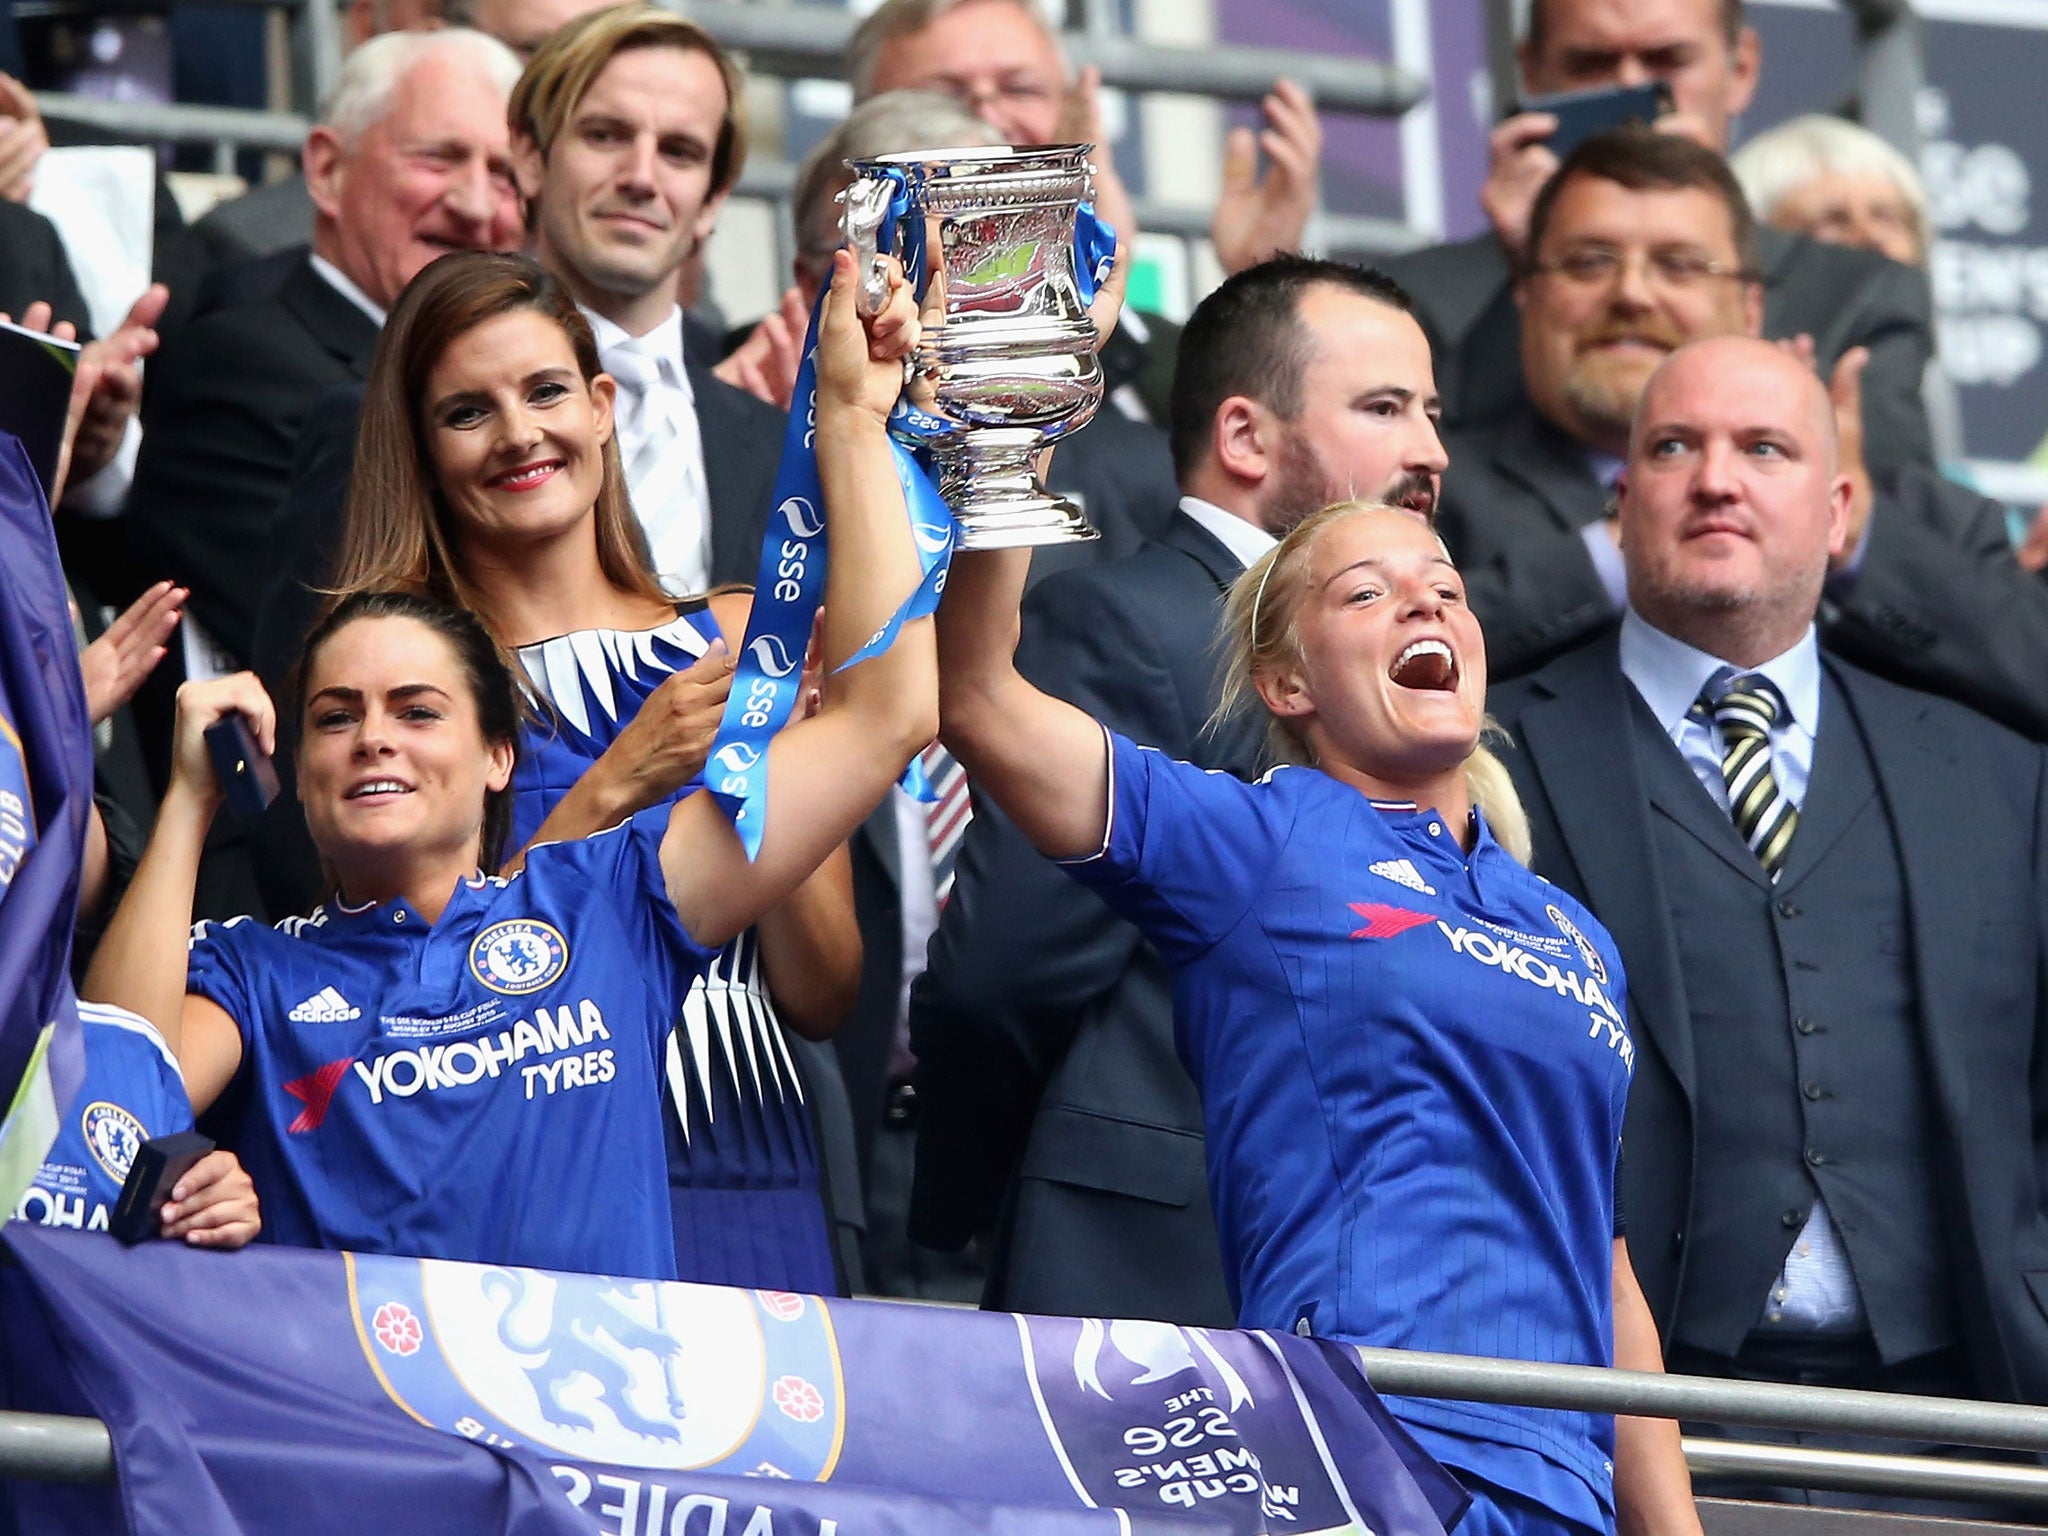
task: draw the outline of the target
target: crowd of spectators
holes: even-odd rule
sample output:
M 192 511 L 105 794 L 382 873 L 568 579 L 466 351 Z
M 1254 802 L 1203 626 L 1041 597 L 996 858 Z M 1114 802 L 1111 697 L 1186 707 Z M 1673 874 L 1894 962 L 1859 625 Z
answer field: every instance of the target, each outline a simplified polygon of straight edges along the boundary
M 1470 1322 L 1503 1259 L 1417 1256 L 1465 1207 L 1401 1159 L 1466 1158 L 1539 1277 L 1506 1304 L 1541 1356 L 1758 1379 L 2048 1402 L 2048 915 L 2048 534 L 1941 474 L 1958 432 L 1932 336 L 1927 200 L 1910 163 L 1846 120 L 1806 117 L 1729 148 L 1766 60 L 1738 0 L 1534 0 L 1519 57 L 1525 95 L 1665 81 L 1673 111 L 1553 153 L 1549 113 L 1514 112 L 1492 134 L 1482 236 L 1363 267 L 1304 255 L 1322 142 L 1313 102 L 1284 80 L 1229 142 L 1211 239 L 1226 278 L 1181 324 L 1103 299 L 1105 405 L 1048 470 L 1102 538 L 962 569 L 941 619 L 877 664 L 834 672 L 915 579 L 882 439 L 908 299 L 856 324 L 837 229 L 847 160 L 928 149 L 1096 141 L 1096 205 L 1126 239 L 1136 222 L 1103 130 L 1100 89 L 1028 0 L 883 0 L 851 45 L 855 106 L 797 172 L 790 286 L 770 314 L 733 328 L 703 309 L 701 257 L 749 153 L 743 68 L 710 31 L 653 7 L 567 0 L 350 8 L 349 56 L 290 177 L 223 203 L 160 248 L 159 282 L 88 348 L 56 527 L 73 590 L 100 777 L 78 932 L 95 1082 L 156 1134 L 198 1121 L 224 1148 L 182 1184 L 163 1230 L 201 1245 L 280 1240 L 1213 1326 L 1268 1326 L 1508 1353 L 1516 1329 L 1406 1327 L 1433 1310 Z M 798 724 L 776 740 L 775 835 L 750 865 L 697 792 L 740 649 L 804 343 L 822 294 L 817 447 L 833 531 L 829 597 Z M 1513 1420 L 1421 1415 L 1423 1439 L 1498 1500 L 1474 1529 L 1670 1529 L 1673 1441 L 1556 1441 Z M 541 1142 L 507 1129 L 465 1152 L 384 1131 L 368 1109 L 462 1077 L 413 1048 L 460 1003 L 486 1013 L 523 1103 L 617 1080 L 661 1112 L 636 1124 L 557 1113 Z M 86 315 L 55 231 L 23 205 L 39 140 L 31 96 L 0 90 L 0 312 L 82 334 Z M 1628 1155 L 1595 1175 L 1513 1085 L 1550 1061 L 1539 993 L 1609 1051 L 1531 1095 L 1614 1094 Z M 239 712 L 275 754 L 284 790 L 261 816 L 218 817 L 201 728 Z M 102 1227 L 109 1169 L 91 1146 L 61 1142 L 23 1217 Z M 1436 1071 L 1455 1081 L 1442 1141 L 1418 1143 L 1376 1094 Z M 1275 760 L 1422 810 L 1358 832 Z M 1381 743 L 1453 704 L 1472 718 L 1453 758 L 1389 762 Z M 1498 1007 L 1452 987 L 1426 1027 L 1396 1005 L 1453 963 L 1502 973 Z M 585 1013 L 515 1024 L 519 997 L 574 962 Z M 1370 622 L 1402 642 L 1354 678 L 1331 637 Z M 328 1117 L 373 1173 L 344 1179 L 305 1150 Z M 538 1235 L 513 1207 L 531 1184 L 582 1217 Z M 1406 957 L 1340 994 L 1360 943 Z M 1606 1354 L 1571 1312 L 1577 1286 L 1603 1298 Z M 1564 1120 L 1607 1158 L 1615 1127 L 1585 1106 Z M 581 1053 L 539 1078 L 519 1031 Z M 439 756 L 437 729 L 475 716 L 476 752 Z M 932 799 L 883 785 L 918 748 Z M 1360 613 L 1321 606 L 1361 566 Z M 1346 1265 L 1388 1265 L 1377 1304 Z M 1215 663 L 1234 623 L 1240 676 Z

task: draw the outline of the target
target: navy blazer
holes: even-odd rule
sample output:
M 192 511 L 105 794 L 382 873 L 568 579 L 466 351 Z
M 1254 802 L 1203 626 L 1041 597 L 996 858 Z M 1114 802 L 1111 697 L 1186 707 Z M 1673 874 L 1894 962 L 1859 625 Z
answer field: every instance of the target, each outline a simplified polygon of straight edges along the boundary
M 1994 1397 L 2048 1401 L 2048 1229 L 2040 1219 L 2048 1174 L 2048 952 L 2048 758 L 2039 747 L 1950 701 L 1897 686 L 1831 657 L 1824 662 L 1860 728 L 1898 850 L 1910 914 L 1908 941 L 1919 996 L 1919 1038 L 1932 1078 L 1936 1176 L 1948 1199 L 1946 1236 L 1963 1332 L 1978 1391 Z M 1692 1189 L 1693 1105 L 1697 1095 L 1690 1013 L 1650 818 L 1655 813 L 1634 756 L 1627 711 L 1643 706 L 1620 670 L 1617 640 L 1609 635 L 1573 651 L 1530 678 L 1495 690 L 1488 703 L 1515 743 L 1502 753 L 1532 821 L 1535 869 L 1585 902 L 1611 931 L 1624 957 L 1638 1061 L 1626 1120 L 1622 1197 L 1633 1263 L 1661 1328 L 1669 1329 L 1682 1278 Z
M 925 974 L 913 990 L 911 1020 L 920 1110 L 911 1235 L 931 1247 L 955 1248 L 977 1233 L 996 1229 L 988 1304 L 1005 1309 L 1232 1325 L 1205 1181 L 1200 1100 L 1175 1051 L 1168 971 L 1137 931 L 1046 860 L 993 807 L 978 802 Z M 1037 685 L 1082 707 L 1114 729 L 1175 756 L 1249 777 L 1258 768 L 1258 731 L 1245 725 L 1212 738 L 1203 728 L 1215 700 L 1213 646 L 1221 594 L 1242 568 L 1195 520 L 1178 514 L 1157 541 L 1125 559 L 1049 578 L 1027 601 L 1017 664 Z

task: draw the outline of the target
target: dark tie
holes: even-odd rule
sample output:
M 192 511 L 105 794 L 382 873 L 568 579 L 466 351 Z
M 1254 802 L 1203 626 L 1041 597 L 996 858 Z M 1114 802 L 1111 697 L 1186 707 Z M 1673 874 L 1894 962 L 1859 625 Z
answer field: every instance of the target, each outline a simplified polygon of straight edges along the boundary
M 1748 674 L 1739 677 L 1716 701 L 1703 694 L 1702 701 L 1711 712 L 1721 732 L 1723 769 L 1733 824 L 1773 880 L 1779 875 L 1797 824 L 1798 810 L 1780 789 L 1771 767 L 1770 730 L 1784 711 L 1776 686 L 1760 675 Z

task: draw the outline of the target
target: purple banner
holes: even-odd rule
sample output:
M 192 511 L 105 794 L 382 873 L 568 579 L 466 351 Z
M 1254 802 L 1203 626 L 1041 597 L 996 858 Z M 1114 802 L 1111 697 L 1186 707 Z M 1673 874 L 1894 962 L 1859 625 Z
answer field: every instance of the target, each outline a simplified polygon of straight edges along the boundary
M 0 432 L 0 646 L 0 1116 L 13 1104 L 44 1029 L 58 1026 L 47 1059 L 47 1109 L 61 1109 L 82 1076 L 83 1064 L 70 977 L 71 941 L 93 782 L 91 732 L 63 574 L 44 492 L 18 439 Z M 13 1147 L 7 1167 L 25 1161 L 29 1173 L 40 1162 L 54 1118 L 46 1125 L 14 1128 L 41 1141 L 40 1147 Z M 0 1209 L 11 1209 L 27 1177 L 0 1193 Z
M 605 1533 L 609 1536 L 768 1536 L 772 1533 L 1161 1531 L 1316 1532 L 1369 1529 L 1383 1536 L 1440 1536 L 1464 1496 L 1388 1417 L 1348 1352 L 1313 1340 L 1138 1322 L 1026 1317 L 414 1259 L 255 1248 L 229 1256 L 12 1224 L 4 1234 L 20 1263 L 0 1271 L 16 1408 L 95 1413 L 110 1425 L 121 1475 L 118 1496 L 12 1485 L 26 1527 L 203 1536 L 278 1526 L 379 1532 Z

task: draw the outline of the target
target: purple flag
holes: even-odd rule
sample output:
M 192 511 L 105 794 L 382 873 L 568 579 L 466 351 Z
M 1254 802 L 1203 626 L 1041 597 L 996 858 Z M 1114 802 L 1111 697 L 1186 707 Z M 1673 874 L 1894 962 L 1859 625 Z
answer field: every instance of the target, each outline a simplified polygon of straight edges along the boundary
M 90 728 L 62 572 L 44 492 L 18 439 L 0 432 L 0 685 L 0 1117 L 0 1208 L 10 1210 L 47 1151 L 56 1116 L 82 1077 L 83 1061 L 69 972 L 74 919 L 93 777 Z M 54 1026 L 47 1053 L 38 1054 L 39 1040 Z
M 196 1536 L 280 1527 L 417 1536 L 448 1531 L 625 1536 L 829 1536 L 892 1532 L 1376 1532 L 1380 1536 L 1440 1536 L 1465 1496 L 1386 1414 L 1347 1351 L 1290 1336 L 973 1312 L 416 1259 L 257 1247 L 226 1256 L 159 1242 L 125 1250 L 107 1237 L 14 1225 L 5 1230 L 20 1265 L 0 1268 L 20 1408 L 95 1413 L 109 1423 L 121 1476 L 118 1498 L 79 1514 L 65 1491 L 14 1487 L 36 1529 L 107 1529 Z

